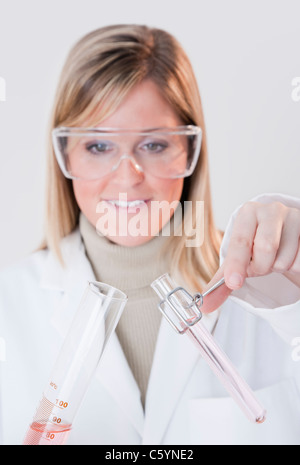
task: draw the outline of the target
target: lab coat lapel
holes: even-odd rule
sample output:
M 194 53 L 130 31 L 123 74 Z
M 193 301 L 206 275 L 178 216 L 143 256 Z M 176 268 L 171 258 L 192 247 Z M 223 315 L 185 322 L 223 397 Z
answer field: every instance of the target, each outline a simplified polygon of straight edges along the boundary
M 198 349 L 186 335 L 178 335 L 164 318 L 161 324 L 147 393 L 144 435 L 144 444 L 161 444 L 169 422 L 175 410 L 181 396 L 196 364 L 200 358 L 200 353 Z M 217 313 L 202 317 L 204 322 L 209 331 L 213 328 L 218 317 Z
M 84 247 L 79 232 L 76 231 L 64 239 L 62 248 L 66 266 L 62 268 L 55 258 L 52 253 L 49 253 L 40 284 L 42 288 L 61 292 L 61 298 L 56 308 L 53 313 L 51 323 L 60 334 L 62 338 L 66 337 L 68 330 L 76 312 L 84 292 L 89 281 L 95 281 L 95 276 L 91 266 L 85 254 Z M 126 414 L 137 430 L 142 436 L 144 416 L 143 409 L 140 399 L 140 392 L 119 342 L 115 332 L 111 337 L 102 360 L 98 368 L 96 375 L 97 380 L 105 387 L 115 401 Z

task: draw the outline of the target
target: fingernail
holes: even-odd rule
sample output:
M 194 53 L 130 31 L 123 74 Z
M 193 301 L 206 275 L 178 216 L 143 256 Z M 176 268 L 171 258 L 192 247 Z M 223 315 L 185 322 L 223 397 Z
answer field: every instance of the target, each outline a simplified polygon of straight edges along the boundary
M 228 286 L 232 287 L 233 288 L 238 288 L 242 286 L 243 282 L 243 277 L 239 273 L 233 272 L 229 277 L 227 281 Z

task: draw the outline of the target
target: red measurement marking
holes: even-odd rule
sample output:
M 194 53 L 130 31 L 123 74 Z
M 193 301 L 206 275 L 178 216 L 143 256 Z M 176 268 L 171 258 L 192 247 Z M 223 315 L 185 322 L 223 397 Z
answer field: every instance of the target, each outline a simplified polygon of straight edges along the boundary
M 71 425 L 55 425 L 49 422 L 43 423 L 34 422 L 30 426 L 28 430 L 25 438 L 22 445 L 63 445 L 66 443 L 71 430 Z

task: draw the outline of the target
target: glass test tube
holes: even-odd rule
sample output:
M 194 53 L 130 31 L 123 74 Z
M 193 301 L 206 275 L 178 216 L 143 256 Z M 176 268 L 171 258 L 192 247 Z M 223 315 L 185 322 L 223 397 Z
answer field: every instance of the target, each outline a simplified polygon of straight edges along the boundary
M 176 331 L 181 334 L 186 334 L 196 345 L 201 354 L 225 388 L 242 410 L 249 420 L 255 423 L 264 423 L 266 416 L 266 411 L 260 404 L 255 397 L 251 389 L 238 372 L 222 349 L 218 345 L 211 334 L 200 320 L 202 315 L 197 305 L 192 301 L 193 297 L 182 287 L 177 287 L 169 275 L 165 274 L 154 281 L 151 286 L 162 300 L 159 307 L 163 314 Z
M 62 445 L 66 443 L 77 411 L 105 349 L 111 335 L 115 329 L 127 302 L 127 296 L 121 291 L 103 283 L 95 282 L 89 282 L 78 309 L 62 347 L 32 422 L 23 441 L 23 445 Z

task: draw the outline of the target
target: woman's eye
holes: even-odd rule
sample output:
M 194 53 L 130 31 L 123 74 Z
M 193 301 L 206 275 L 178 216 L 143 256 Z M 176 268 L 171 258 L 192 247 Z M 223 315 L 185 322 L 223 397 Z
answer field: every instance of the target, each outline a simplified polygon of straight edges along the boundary
M 160 153 L 167 149 L 167 144 L 166 144 L 159 142 L 149 142 L 143 145 L 143 150 L 144 150 L 151 153 Z
M 112 149 L 112 147 L 108 144 L 105 142 L 94 142 L 92 143 L 86 144 L 86 150 L 91 153 L 94 154 L 102 154 L 110 152 Z

